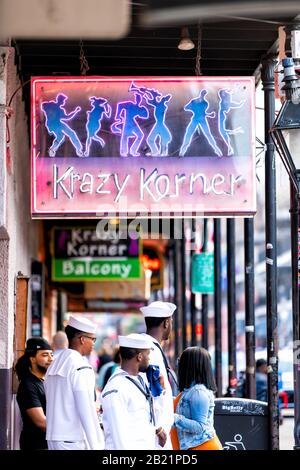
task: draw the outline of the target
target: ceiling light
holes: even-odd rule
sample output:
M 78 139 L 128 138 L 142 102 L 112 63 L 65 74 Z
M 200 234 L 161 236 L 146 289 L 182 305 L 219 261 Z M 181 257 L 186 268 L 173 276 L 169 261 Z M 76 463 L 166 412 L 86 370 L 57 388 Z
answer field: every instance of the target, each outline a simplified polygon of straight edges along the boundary
M 183 27 L 181 31 L 181 39 L 178 45 L 178 49 L 183 50 L 191 50 L 195 48 L 195 45 L 193 41 L 191 40 L 188 29 L 187 27 Z

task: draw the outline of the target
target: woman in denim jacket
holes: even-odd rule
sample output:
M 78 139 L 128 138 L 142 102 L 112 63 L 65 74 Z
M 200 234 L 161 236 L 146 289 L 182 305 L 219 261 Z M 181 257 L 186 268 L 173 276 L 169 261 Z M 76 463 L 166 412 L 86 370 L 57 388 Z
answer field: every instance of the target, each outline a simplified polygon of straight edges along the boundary
M 176 427 L 179 441 L 180 449 L 203 450 L 222 450 L 222 446 L 215 432 L 214 425 L 214 393 L 216 389 L 210 358 L 208 351 L 199 347 L 190 347 L 184 350 L 179 360 L 178 376 L 179 380 L 179 388 L 182 393 L 175 399 L 176 407 L 175 418 L 174 423 Z

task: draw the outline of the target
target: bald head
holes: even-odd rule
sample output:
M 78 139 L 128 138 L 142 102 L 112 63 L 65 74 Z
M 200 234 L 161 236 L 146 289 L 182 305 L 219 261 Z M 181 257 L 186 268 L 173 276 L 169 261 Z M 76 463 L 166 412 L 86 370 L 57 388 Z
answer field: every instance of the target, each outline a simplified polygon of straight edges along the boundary
M 53 336 L 52 341 L 52 346 L 54 351 L 60 349 L 64 349 L 68 348 L 68 339 L 66 333 L 62 331 L 59 331 Z

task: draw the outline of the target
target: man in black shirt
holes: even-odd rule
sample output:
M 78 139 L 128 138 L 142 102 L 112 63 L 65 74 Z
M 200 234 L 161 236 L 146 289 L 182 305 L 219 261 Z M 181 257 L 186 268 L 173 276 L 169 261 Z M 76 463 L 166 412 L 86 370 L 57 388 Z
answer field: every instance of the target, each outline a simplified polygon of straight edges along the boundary
M 23 422 L 23 427 L 20 438 L 20 448 L 23 450 L 47 449 L 46 432 L 46 401 L 43 382 L 47 370 L 53 359 L 53 355 L 50 344 L 42 338 L 36 337 L 27 340 L 25 354 L 20 357 L 15 367 L 20 383 L 17 394 L 17 401 L 20 409 Z

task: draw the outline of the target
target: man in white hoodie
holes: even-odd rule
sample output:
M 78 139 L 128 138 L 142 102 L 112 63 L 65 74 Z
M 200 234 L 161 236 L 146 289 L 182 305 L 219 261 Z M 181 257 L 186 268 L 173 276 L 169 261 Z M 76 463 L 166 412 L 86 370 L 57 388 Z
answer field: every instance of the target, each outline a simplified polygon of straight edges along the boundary
M 95 377 L 94 372 L 85 357 L 91 353 L 96 338 L 95 334 L 96 328 L 88 319 L 70 316 L 68 325 L 65 330 L 69 341 L 69 349 L 64 350 L 52 364 L 55 367 L 49 367 L 45 378 L 46 406 L 47 419 L 46 428 L 46 437 L 49 450 L 99 450 L 104 448 L 104 437 L 97 416 L 95 400 Z

